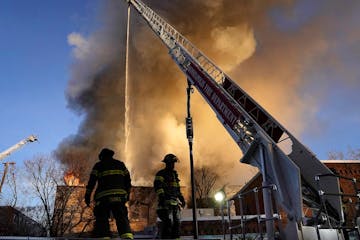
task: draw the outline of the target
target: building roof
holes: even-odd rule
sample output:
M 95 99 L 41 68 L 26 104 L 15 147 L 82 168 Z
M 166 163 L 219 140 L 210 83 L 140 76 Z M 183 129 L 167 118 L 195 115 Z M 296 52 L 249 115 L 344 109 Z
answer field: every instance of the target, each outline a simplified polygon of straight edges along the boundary
M 259 171 L 252 177 L 251 178 L 251 179 L 242 186 L 238 192 L 231 197 L 230 196 L 230 200 L 231 198 L 235 198 L 246 189 L 258 178 L 261 176 L 261 172 Z
M 323 163 L 341 163 L 356 164 L 360 164 L 360 160 L 319 160 Z
M 360 164 L 360 160 L 320 160 L 322 163 L 327 164 L 333 163 L 338 164 L 344 163 L 342 164 Z M 260 177 L 261 173 L 259 172 L 251 178 L 246 184 L 242 186 L 238 193 L 237 193 L 232 197 L 236 197 L 239 194 L 243 192 L 244 190 L 248 188 L 249 185 L 259 177 Z

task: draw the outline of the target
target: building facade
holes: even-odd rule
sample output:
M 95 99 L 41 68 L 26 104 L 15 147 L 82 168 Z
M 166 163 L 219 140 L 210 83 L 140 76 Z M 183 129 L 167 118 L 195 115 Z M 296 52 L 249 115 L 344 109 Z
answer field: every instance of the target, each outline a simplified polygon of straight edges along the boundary
M 360 180 L 360 160 L 325 160 L 321 162 L 324 164 L 337 175 L 339 175 L 340 192 L 347 195 L 357 195 L 359 192 L 360 186 L 357 180 Z M 242 206 L 241 208 L 239 200 L 235 200 L 234 203 L 236 211 L 236 215 L 241 215 L 242 210 L 244 215 L 255 215 L 259 213 L 264 213 L 264 209 L 262 191 L 255 191 L 253 190 L 262 186 L 262 175 L 258 172 L 250 181 L 244 185 L 236 195 L 247 193 L 243 199 Z M 343 208 L 345 216 L 346 225 L 351 226 L 356 223 L 356 217 L 359 217 L 358 202 L 359 204 L 359 197 L 352 197 L 344 196 L 342 198 Z M 305 216 L 311 215 L 311 214 L 304 204 L 304 210 Z M 256 204 L 258 201 L 258 207 Z
M 36 237 L 46 236 L 46 230 L 38 223 L 32 219 L 28 217 L 16 209 L 10 206 L 0 206 L 0 236 L 38 236 Z

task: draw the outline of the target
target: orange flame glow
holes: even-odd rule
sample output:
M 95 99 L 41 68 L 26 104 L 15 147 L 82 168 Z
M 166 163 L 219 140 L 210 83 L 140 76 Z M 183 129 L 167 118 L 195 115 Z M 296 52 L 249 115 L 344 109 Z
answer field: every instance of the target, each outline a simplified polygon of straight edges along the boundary
M 64 181 L 67 186 L 84 186 L 84 184 L 80 184 L 80 179 L 77 177 L 75 176 L 77 175 L 72 172 L 67 172 L 64 176 Z

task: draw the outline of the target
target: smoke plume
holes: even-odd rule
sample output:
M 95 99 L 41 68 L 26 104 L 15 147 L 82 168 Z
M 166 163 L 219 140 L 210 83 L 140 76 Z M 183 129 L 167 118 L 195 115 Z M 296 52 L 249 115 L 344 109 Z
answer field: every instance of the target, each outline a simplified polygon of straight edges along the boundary
M 69 34 L 68 43 L 74 46 L 74 62 L 67 92 L 68 103 L 70 108 L 82 115 L 83 121 L 76 134 L 63 140 L 56 151 L 58 158 L 69 166 L 74 166 L 73 160 L 80 162 L 77 167 L 87 174 L 97 158 L 98 153 L 102 147 L 110 147 L 116 151 L 116 157 L 124 161 L 131 170 L 132 178 L 136 184 L 151 185 L 155 171 L 162 167 L 161 161 L 164 155 L 170 152 L 178 156 L 181 160 L 177 165 L 183 183 L 187 184 L 189 177 L 189 155 L 184 123 L 186 115 L 186 79 L 168 54 L 166 48 L 134 10 L 131 15 L 129 92 L 125 93 L 125 49 L 126 17 L 127 7 L 125 1 L 104 1 L 102 20 L 102 27 L 89 36 L 83 36 L 77 33 Z M 306 127 L 313 121 L 324 90 L 320 89 L 310 95 L 305 91 L 313 79 L 307 79 L 304 72 L 323 65 L 320 60 L 327 54 L 334 41 L 328 36 L 333 30 L 328 22 L 333 22 L 334 9 L 340 9 L 344 12 L 352 7 L 342 5 L 335 1 L 301 1 L 281 0 L 259 1 L 235 0 L 176 0 L 168 1 L 150 0 L 145 2 L 199 48 L 269 112 L 295 135 L 300 135 Z M 192 96 L 192 112 L 194 124 L 194 156 L 195 166 L 210 166 L 223 177 L 223 184 L 243 183 L 254 173 L 253 169 L 238 162 L 242 154 L 200 95 L 196 91 Z M 130 104 L 130 135 L 128 152 L 124 151 L 125 94 L 129 94 Z M 333 51 L 332 59 L 336 65 L 337 55 Z M 360 35 L 353 33 L 357 43 Z M 299 15 L 305 8 L 307 15 Z M 353 5 L 358 4 L 354 1 L 347 1 Z

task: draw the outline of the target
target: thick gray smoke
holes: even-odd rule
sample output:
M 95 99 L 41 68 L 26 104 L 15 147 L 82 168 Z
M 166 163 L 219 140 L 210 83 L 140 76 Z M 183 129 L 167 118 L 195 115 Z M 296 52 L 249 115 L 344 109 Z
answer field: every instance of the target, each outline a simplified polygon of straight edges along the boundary
M 69 44 L 74 46 L 74 57 L 75 61 L 71 69 L 71 77 L 69 81 L 66 95 L 68 100 L 68 107 L 78 113 L 83 119 L 77 133 L 68 137 L 61 142 L 55 153 L 58 159 L 67 165 L 69 171 L 77 173 L 83 182 L 88 176 L 89 170 L 97 159 L 99 151 L 104 147 L 108 147 L 117 151 L 117 156 L 122 158 L 124 147 L 124 118 L 125 84 L 124 80 L 125 58 L 125 50 L 124 46 L 126 27 L 126 8 L 121 4 L 112 8 L 108 2 L 102 10 L 107 14 L 100 15 L 101 27 L 90 36 L 85 37 L 77 33 L 73 33 L 69 34 L 68 39 Z
M 74 45 L 75 62 L 72 68 L 72 74 L 67 92 L 69 107 L 83 115 L 83 121 L 76 134 L 64 139 L 57 150 L 58 158 L 72 168 L 85 169 L 82 173 L 88 173 L 88 169 L 96 161 L 98 151 L 103 147 L 110 147 L 117 151 L 116 157 L 124 161 L 131 169 L 134 182 L 140 184 L 151 184 L 154 172 L 161 167 L 161 160 L 166 153 L 171 152 L 179 156 L 181 160 L 177 167 L 180 171 L 185 184 L 189 178 L 188 151 L 184 122 L 186 115 L 186 77 L 178 69 L 176 65 L 167 53 L 167 49 L 134 10 L 131 17 L 130 74 L 129 78 L 130 126 L 129 151 L 125 154 L 124 150 L 125 88 L 124 60 L 125 56 L 126 6 L 125 1 L 104 1 L 103 26 L 87 38 L 74 32 L 69 35 L 69 43 Z M 308 1 L 275 0 L 271 1 L 227 0 L 174 0 L 168 1 L 152 0 L 145 2 L 191 41 L 224 70 L 267 110 L 296 135 L 301 134 L 305 126 L 311 122 L 317 109 L 317 99 L 311 96 L 304 96 L 302 91 L 309 82 L 303 75 L 304 71 L 319 63 L 315 59 L 327 51 L 331 42 L 327 35 L 331 30 L 323 23 L 332 21 L 333 9 L 344 8 L 336 1 L 320 1 L 313 5 Z M 192 97 L 192 109 L 195 139 L 194 146 L 195 166 L 207 165 L 212 167 L 222 176 L 230 175 L 222 183 L 243 183 L 255 171 L 238 162 L 242 154 L 196 90 Z M 311 14 L 303 19 L 296 14 L 308 6 Z M 74 155 L 79 163 L 74 165 Z

